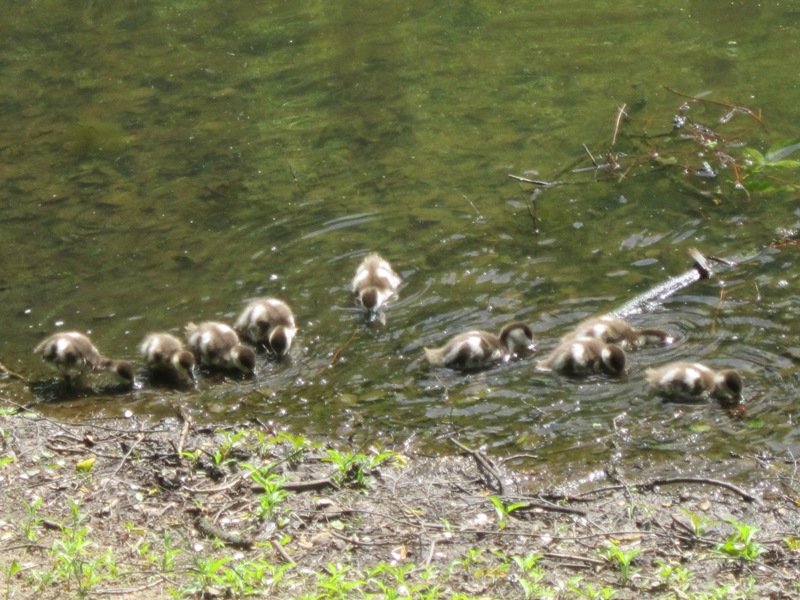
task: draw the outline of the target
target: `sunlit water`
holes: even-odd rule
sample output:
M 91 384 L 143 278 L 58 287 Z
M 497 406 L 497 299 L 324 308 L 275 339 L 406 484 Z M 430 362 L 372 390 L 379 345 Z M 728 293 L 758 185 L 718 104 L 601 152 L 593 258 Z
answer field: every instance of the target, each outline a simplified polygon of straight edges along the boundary
M 690 192 L 676 172 L 640 167 L 623 179 L 570 174 L 570 167 L 590 165 L 582 143 L 602 160 L 610 145 L 617 108 L 626 103 L 633 120 L 622 125 L 622 135 L 667 133 L 681 99 L 664 87 L 762 108 L 767 129 L 738 114 L 728 129 L 762 152 L 800 137 L 796 109 L 800 102 L 796 64 L 787 59 L 800 32 L 800 13 L 791 2 L 732 2 L 585 3 L 562 1 L 541 4 L 490 2 L 403 3 L 378 7 L 372 3 L 94 3 L 40 2 L 21 4 L 0 26 L 1 226 L 3 332 L 0 360 L 33 383 L 1 382 L 2 397 L 64 419 L 132 412 L 162 418 L 182 407 L 200 421 L 224 423 L 254 418 L 307 434 L 354 441 L 443 447 L 448 435 L 507 454 L 536 455 L 519 461 L 540 470 L 589 472 L 609 463 L 681 469 L 687 458 L 798 452 L 798 249 L 767 247 L 779 229 L 800 225 L 796 193 L 727 194 L 719 204 Z M 203 378 L 195 391 L 153 389 L 63 397 L 31 350 L 42 337 L 59 328 L 86 330 L 105 354 L 135 360 L 143 335 L 158 329 L 179 333 L 189 320 L 233 320 L 248 298 L 277 295 L 293 305 L 301 329 L 290 362 L 275 364 L 262 358 L 254 379 Z M 536 356 L 469 376 L 427 368 L 421 350 L 469 327 L 494 330 L 517 318 L 532 323 L 541 356 L 579 319 L 609 311 L 691 265 L 686 250 L 694 245 L 711 254 L 745 259 L 713 280 L 696 283 L 633 322 L 674 332 L 675 345 L 636 352 L 624 380 L 571 380 L 535 371 Z M 667 405 L 646 391 L 644 368 L 680 358 L 740 369 L 746 380 L 747 415 L 733 418 L 714 404 Z M 375 249 L 391 260 L 405 282 L 384 327 L 366 327 L 349 294 L 349 282 L 362 256 Z M 529 212 L 530 188 L 507 178 L 510 172 L 571 181 L 538 196 L 536 227 Z M 721 107 L 695 104 L 694 116 L 720 129 Z M 659 150 L 657 136 L 637 147 Z

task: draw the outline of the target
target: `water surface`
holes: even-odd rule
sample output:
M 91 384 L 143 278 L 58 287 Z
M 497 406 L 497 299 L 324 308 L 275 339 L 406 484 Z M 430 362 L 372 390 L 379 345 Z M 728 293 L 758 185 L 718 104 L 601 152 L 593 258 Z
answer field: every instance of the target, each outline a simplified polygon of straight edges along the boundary
M 0 26 L 2 212 L 0 216 L 3 315 L 2 362 L 35 382 L 30 387 L 4 380 L 2 397 L 64 419 L 132 412 L 157 418 L 184 408 L 198 420 L 222 424 L 252 417 L 307 434 L 366 443 L 442 446 L 447 435 L 506 454 L 536 455 L 520 462 L 537 469 L 585 471 L 616 463 L 681 471 L 689 458 L 798 452 L 797 250 L 767 248 L 779 228 L 800 227 L 796 192 L 728 194 L 719 203 L 690 192 L 678 171 L 639 167 L 623 179 L 569 174 L 569 167 L 589 165 L 583 144 L 602 159 L 609 148 L 618 106 L 630 110 L 617 147 L 627 152 L 659 151 L 682 99 L 665 87 L 763 110 L 765 129 L 740 114 L 723 126 L 718 105 L 694 104 L 691 116 L 760 151 L 797 139 L 798 78 L 790 56 L 800 33 L 800 13 L 793 3 L 617 2 L 582 3 L 565 0 L 534 5 L 514 2 L 411 2 L 377 8 L 373 3 L 108 2 L 76 5 L 62 1 L 20 2 Z M 129 393 L 57 398 L 51 375 L 30 351 L 41 338 L 60 327 L 88 331 L 105 354 L 136 360 L 139 341 L 151 330 L 180 331 L 189 320 L 232 320 L 248 299 L 263 295 L 282 296 L 295 308 L 301 332 L 289 364 L 262 363 L 254 380 L 204 379 L 192 392 L 144 388 Z M 532 358 L 469 376 L 430 370 L 421 361 L 422 349 L 467 328 L 496 329 L 517 318 L 531 322 L 543 354 L 579 319 L 612 310 L 689 265 L 686 250 L 695 245 L 708 253 L 747 259 L 715 280 L 696 284 L 633 321 L 673 331 L 678 341 L 668 349 L 649 348 L 633 355 L 627 379 L 566 380 L 536 371 Z M 642 371 L 652 364 L 686 358 L 741 369 L 746 379 L 747 415 L 735 419 L 713 404 L 689 406 L 662 403 L 645 389 Z M 350 280 L 361 257 L 376 249 L 388 258 L 406 281 L 384 327 L 366 328 L 348 293 Z M 530 188 L 507 178 L 510 172 L 571 181 L 538 196 L 538 224 L 529 215 Z

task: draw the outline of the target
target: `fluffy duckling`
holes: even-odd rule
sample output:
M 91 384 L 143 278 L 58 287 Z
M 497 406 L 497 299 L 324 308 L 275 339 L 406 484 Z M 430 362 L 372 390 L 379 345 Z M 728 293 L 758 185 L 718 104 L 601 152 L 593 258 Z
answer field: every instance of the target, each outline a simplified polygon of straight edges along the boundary
M 91 371 L 103 370 L 112 373 L 125 383 L 134 383 L 134 372 L 132 366 L 126 361 L 109 359 L 100 354 L 87 336 L 77 331 L 55 333 L 35 346 L 34 352 L 41 355 L 42 359 L 58 370 L 68 383 L 74 380 L 79 380 L 85 374 Z
M 232 370 L 238 370 L 246 374 L 251 374 L 255 367 L 255 354 L 253 350 L 240 344 L 239 338 L 234 329 L 224 323 L 207 321 L 199 324 L 189 323 L 186 327 L 186 335 L 189 347 L 199 362 L 207 366 Z
M 262 298 L 251 301 L 235 321 L 234 328 L 243 339 L 255 345 L 263 345 L 278 357 L 282 357 L 288 353 L 297 331 L 293 314 L 291 308 L 283 301 L 273 298 Z
M 674 341 L 674 337 L 666 331 L 655 329 L 636 329 L 622 318 L 611 315 L 606 315 L 586 320 L 579 324 L 572 333 L 565 336 L 562 340 L 581 337 L 596 338 L 608 344 L 616 344 L 625 349 L 637 348 L 653 342 L 669 345 Z
M 538 364 L 538 369 L 556 371 L 565 375 L 580 376 L 602 372 L 612 376 L 619 376 L 624 372 L 626 363 L 626 356 L 622 348 L 615 344 L 608 344 L 600 339 L 591 337 L 569 337 L 561 342 L 549 355 Z
M 402 280 L 392 268 L 390 263 L 376 253 L 372 253 L 365 257 L 358 267 L 352 283 L 352 290 L 358 301 L 368 312 L 369 316 L 373 316 L 390 301 L 397 297 L 397 290 Z
M 139 348 L 152 375 L 175 383 L 185 383 L 194 379 L 193 368 L 195 364 L 195 359 L 193 354 L 184 348 L 183 344 L 178 338 L 166 333 L 152 333 L 145 338 Z
M 512 355 L 518 352 L 525 352 L 533 349 L 533 338 L 531 330 L 526 324 L 519 322 L 514 322 L 503 327 L 498 336 L 486 331 L 476 330 L 465 332 L 457 335 L 441 348 L 425 348 L 425 357 L 432 366 L 449 368 L 464 371 L 477 370 L 486 368 L 498 362 L 509 360 Z
M 724 370 L 716 371 L 700 363 L 682 362 L 673 362 L 657 368 L 646 369 L 646 376 L 650 385 L 659 392 L 666 395 L 700 400 L 711 396 L 725 403 L 735 403 L 740 401 L 743 388 L 743 382 L 741 376 L 734 370 Z

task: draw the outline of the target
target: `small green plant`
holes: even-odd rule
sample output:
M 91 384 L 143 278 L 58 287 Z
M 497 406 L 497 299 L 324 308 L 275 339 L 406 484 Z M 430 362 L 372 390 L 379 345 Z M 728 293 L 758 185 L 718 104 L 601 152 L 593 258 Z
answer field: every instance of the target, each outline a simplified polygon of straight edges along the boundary
M 151 544 L 147 543 L 143 543 L 137 547 L 137 553 L 145 560 L 159 568 L 162 573 L 170 573 L 174 571 L 176 557 L 181 554 L 181 550 L 175 546 L 172 533 L 169 531 L 164 531 L 162 539 L 162 551 L 160 552 L 152 548 Z
M 350 579 L 347 577 L 350 567 L 346 565 L 328 563 L 324 569 L 325 573 L 321 573 L 317 575 L 317 587 L 325 592 L 323 596 L 325 598 L 346 600 L 352 597 L 364 586 L 365 582 L 359 579 Z
M 337 483 L 342 484 L 349 482 L 354 482 L 361 487 L 366 487 L 367 483 L 367 474 L 376 468 L 381 464 L 396 455 L 392 452 L 384 452 L 371 456 L 362 453 L 342 452 L 335 449 L 327 449 L 327 456 L 322 459 L 335 465 L 337 469 L 336 475 L 334 477 Z
M 582 578 L 578 576 L 570 579 L 567 586 L 569 591 L 575 594 L 575 598 L 585 598 L 591 600 L 609 600 L 613 598 L 616 593 L 614 589 L 607 586 L 601 587 L 596 587 L 590 583 L 583 583 Z
M 629 581 L 631 573 L 633 559 L 640 553 L 639 549 L 635 548 L 628 550 L 623 550 L 615 540 L 611 540 L 606 549 L 602 552 L 602 556 L 610 563 L 619 567 L 621 583 L 625 584 Z
M 517 577 L 518 582 L 522 588 L 525 598 L 547 599 L 556 597 L 556 592 L 552 588 L 542 585 L 541 582 L 544 579 L 545 573 L 543 569 L 537 562 L 541 559 L 541 555 L 534 553 L 530 553 L 523 557 L 514 555 L 513 560 L 521 572 Z
M 215 465 L 219 467 L 223 466 L 232 460 L 231 453 L 238 444 L 247 437 L 247 430 L 241 430 L 234 432 L 228 432 L 224 431 L 218 432 L 222 439 L 219 445 L 213 452 L 212 457 Z
M 11 598 L 12 582 L 13 577 L 22 570 L 21 566 L 16 560 L 12 560 L 11 562 L 5 565 L 3 569 L 6 581 L 7 581 L 5 598 L 8 600 Z
M 687 569 L 678 565 L 667 564 L 663 562 L 658 563 L 659 568 L 657 573 L 659 578 L 674 591 L 684 595 L 692 578 L 692 573 Z
M 23 501 L 26 511 L 26 518 L 22 525 L 22 533 L 28 541 L 33 542 L 38 538 L 37 530 L 44 520 L 39 514 L 39 510 L 43 502 L 41 498 L 38 498 L 29 503 L 23 499 Z
M 693 534 L 698 538 L 703 537 L 706 533 L 708 528 L 716 524 L 716 522 L 694 512 L 688 509 L 683 509 L 682 512 L 689 518 L 689 524 Z
M 12 464 L 16 461 L 16 457 L 12 455 L 7 455 L 9 456 L 0 457 L 0 469 L 1 469 L 10 464 Z
M 261 467 L 257 467 L 248 463 L 242 463 L 243 467 L 249 470 L 251 479 L 257 484 L 263 488 L 263 490 L 259 497 L 259 507 L 257 517 L 262 520 L 272 517 L 275 513 L 276 509 L 287 497 L 287 493 L 283 486 L 285 482 L 285 478 L 276 474 L 271 472 L 271 466 Z
M 85 597 L 101 582 L 117 575 L 117 567 L 111 548 L 107 549 L 96 557 L 91 557 L 90 550 L 94 545 L 88 538 L 89 528 L 83 524 L 87 517 L 80 512 L 80 505 L 72 499 L 68 499 L 71 515 L 71 524 L 61 526 L 61 536 L 53 542 L 50 553 L 54 561 L 53 568 L 46 573 L 35 573 L 33 578 L 46 585 L 59 582 L 67 584 L 74 583 L 79 597 Z
M 502 499 L 496 496 L 490 496 L 489 499 L 495 509 L 498 519 L 498 529 L 503 530 L 507 525 L 509 516 L 515 511 L 527 506 L 528 504 L 525 502 L 505 503 Z
M 715 548 L 722 553 L 732 557 L 742 559 L 749 562 L 755 560 L 763 551 L 763 547 L 754 540 L 754 536 L 758 529 L 750 525 L 739 522 L 733 519 L 727 519 L 726 522 L 732 526 L 735 531 L 722 543 Z

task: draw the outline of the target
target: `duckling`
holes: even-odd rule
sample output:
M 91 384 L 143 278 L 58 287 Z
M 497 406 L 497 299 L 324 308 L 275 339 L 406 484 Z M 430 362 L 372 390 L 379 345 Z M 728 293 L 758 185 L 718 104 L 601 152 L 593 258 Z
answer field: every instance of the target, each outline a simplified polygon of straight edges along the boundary
M 207 321 L 199 324 L 189 323 L 186 327 L 186 335 L 189 347 L 199 361 L 207 366 L 232 370 L 238 370 L 246 374 L 251 374 L 255 367 L 255 354 L 252 349 L 240 344 L 239 337 L 233 329 L 225 323 Z
M 70 331 L 56 333 L 45 339 L 36 346 L 34 353 L 40 354 L 43 360 L 59 371 L 67 383 L 80 380 L 82 376 L 91 371 L 102 370 L 110 372 L 126 383 L 132 384 L 134 380 L 134 372 L 132 366 L 126 361 L 109 359 L 100 354 L 87 335 L 78 332 Z
M 486 331 L 478 330 L 468 331 L 457 335 L 442 347 L 436 348 L 424 348 L 425 357 L 432 366 L 448 368 L 465 371 L 477 370 L 486 368 L 498 362 L 509 360 L 514 353 L 528 351 L 533 349 L 533 338 L 531 330 L 526 324 L 519 322 L 514 322 L 503 327 L 498 336 Z
M 668 346 L 674 341 L 674 337 L 667 332 L 659 329 L 636 329 L 625 320 L 613 315 L 605 315 L 586 320 L 581 323 L 569 334 L 562 339 L 582 337 L 596 338 L 606 343 L 616 344 L 625 349 L 630 349 L 643 346 L 654 341 Z
M 735 403 L 740 402 L 743 388 L 743 382 L 741 376 L 734 370 L 724 370 L 716 371 L 700 363 L 684 362 L 680 361 L 671 363 L 655 368 L 646 369 L 646 376 L 651 387 L 665 395 L 701 400 L 710 396 L 716 398 L 724 403 Z
M 234 328 L 243 339 L 255 345 L 263 345 L 278 357 L 282 357 L 288 353 L 297 331 L 293 314 L 291 308 L 283 301 L 273 298 L 262 298 L 251 301 L 239 316 L 235 323 Z
M 182 343 L 178 338 L 166 333 L 152 333 L 145 338 L 140 347 L 141 352 L 150 371 L 153 376 L 167 380 L 174 383 L 185 383 L 194 379 L 193 368 L 195 364 L 195 359 L 193 354 L 185 349 Z
M 378 311 L 390 301 L 397 298 L 397 289 L 401 283 L 401 279 L 392 268 L 390 263 L 376 253 L 372 253 L 365 257 L 358 267 L 352 283 L 352 290 L 358 301 L 367 311 L 372 319 Z
M 537 365 L 540 370 L 550 370 L 572 376 L 580 376 L 602 372 L 612 376 L 618 376 L 624 373 L 626 361 L 626 355 L 622 348 L 615 344 L 608 344 L 597 338 L 587 337 L 567 337 L 550 354 Z

